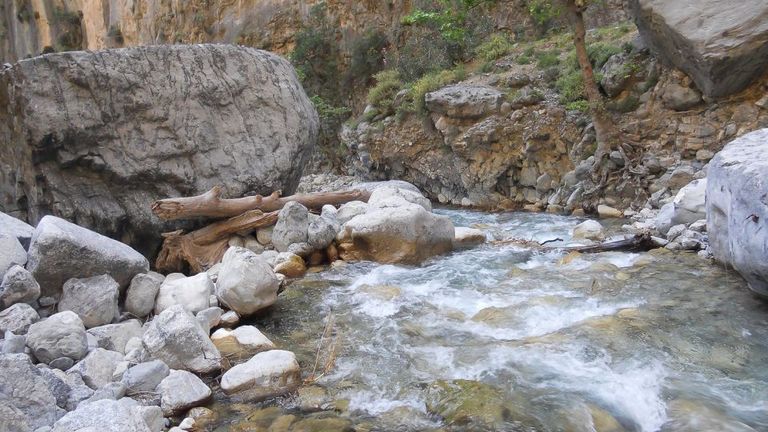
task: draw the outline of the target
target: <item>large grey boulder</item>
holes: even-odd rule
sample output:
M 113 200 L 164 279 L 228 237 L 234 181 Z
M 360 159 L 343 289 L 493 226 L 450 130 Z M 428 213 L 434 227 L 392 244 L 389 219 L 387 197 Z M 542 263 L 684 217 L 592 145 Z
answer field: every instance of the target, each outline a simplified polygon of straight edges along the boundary
M 1 311 L 0 312 L 0 333 L 5 333 L 6 331 L 10 331 L 16 334 L 26 334 L 31 325 L 40 319 L 39 314 L 29 305 L 25 303 L 17 303 Z
M 296 389 L 301 384 L 301 371 L 295 356 L 292 352 L 280 350 L 272 350 L 259 353 L 246 362 L 235 366 L 227 371 L 221 378 L 221 389 L 231 398 L 242 401 L 258 401 L 285 394 Z
M 356 216 L 345 224 L 337 237 L 341 257 L 346 260 L 367 260 L 385 263 L 417 264 L 428 258 L 451 251 L 453 247 L 454 227 L 449 218 L 431 213 L 420 205 L 406 202 L 399 206 L 370 209 L 367 213 Z
M 135 337 L 140 339 L 144 331 L 140 320 L 132 319 L 114 324 L 109 324 L 96 327 L 87 330 L 87 334 L 91 336 L 95 339 L 98 346 L 105 349 L 125 354 L 128 341 Z
M 214 294 L 215 287 L 213 282 L 210 278 L 207 273 L 203 272 L 193 276 L 187 277 L 169 277 L 164 280 L 159 289 L 154 308 L 155 314 L 159 314 L 163 311 L 174 305 L 181 305 L 187 310 L 194 314 L 209 307 L 209 302 L 210 296 Z
M 161 394 L 161 407 L 164 414 L 169 416 L 178 414 L 184 412 L 190 408 L 202 405 L 211 397 L 212 393 L 202 380 L 193 374 L 183 370 L 171 370 L 168 376 L 163 379 L 157 387 L 157 391 Z
M 28 221 L 37 223 L 44 214 L 53 213 L 129 243 L 149 254 L 160 243 L 157 234 L 172 227 L 153 216 L 149 203 L 161 197 L 199 194 L 224 183 L 229 196 L 240 196 L 248 192 L 267 194 L 277 190 L 292 194 L 315 144 L 320 121 L 289 62 L 274 54 L 243 46 L 193 44 L 146 46 L 96 52 L 81 51 L 52 54 L 23 60 L 0 73 L 0 100 L 5 101 L 0 121 L 0 209 L 16 214 L 18 203 L 27 202 Z
M 40 372 L 31 362 L 28 356 L 23 354 L 0 354 L 0 408 L 0 430 L 12 432 L 19 431 L 32 431 L 39 427 L 51 426 L 64 413 L 57 406 L 57 400 Z
M 454 118 L 467 119 L 479 118 L 499 110 L 504 99 L 504 94 L 495 88 L 477 85 L 455 84 L 443 88 L 425 95 L 426 108 L 431 112 Z
M 118 305 L 119 287 L 116 281 L 110 275 L 99 275 L 94 277 L 79 279 L 71 279 L 65 282 L 62 288 L 63 292 L 58 307 L 59 311 L 72 311 L 78 314 L 86 328 L 90 328 L 108 324 L 118 317 L 119 313 Z
M 14 237 L 26 248 L 28 248 L 34 229 L 35 228 L 25 222 L 7 214 L 0 212 L 0 235 L 6 235 Z
M 129 246 L 54 216 L 45 216 L 37 226 L 32 238 L 29 251 L 29 261 L 27 267 L 41 286 L 42 295 L 59 298 L 64 281 L 74 278 L 84 278 L 106 274 L 110 275 L 119 285 L 121 290 L 127 287 L 133 277 L 139 273 L 146 273 L 150 267 L 147 259 Z
M 711 251 L 717 260 L 730 264 L 747 280 L 751 289 L 758 293 L 768 296 L 768 233 L 764 226 L 768 220 L 768 141 L 768 129 L 762 129 L 743 136 L 731 142 L 710 161 L 707 179 L 706 199 L 707 227 Z
M 193 315 L 179 304 L 168 308 L 149 323 L 142 338 L 143 345 L 149 355 L 156 359 L 164 361 L 170 368 L 187 370 L 199 373 L 210 373 L 221 369 L 221 355 L 209 338 L 208 334 L 201 327 Z
M 40 361 L 47 364 L 60 357 L 67 357 L 75 361 L 84 358 L 88 352 L 88 346 L 85 328 L 81 319 L 74 312 L 64 311 L 53 315 L 44 320 L 31 325 L 27 333 L 27 346 L 32 349 L 34 356 Z
M 220 302 L 241 316 L 250 315 L 275 303 L 280 283 L 273 270 L 265 260 L 247 249 L 232 246 L 224 255 L 216 286 L 216 295 Z
M 102 348 L 97 348 L 92 351 L 84 358 L 67 371 L 69 373 L 76 372 L 81 376 L 86 385 L 95 390 L 99 389 L 112 381 L 113 373 L 118 363 L 123 360 L 123 355 L 117 352 L 106 350 Z
M 17 265 L 24 266 L 27 261 L 27 252 L 17 239 L 18 238 L 8 235 L 0 234 L 0 280 L 10 268 Z
M 720 0 L 630 0 L 636 23 L 643 38 L 654 51 L 665 61 L 683 70 L 692 77 L 701 91 L 711 97 L 721 97 L 740 91 L 765 71 L 768 61 L 768 4 L 763 0 L 724 1 Z
M 127 398 L 123 398 L 119 400 L 104 399 L 88 403 L 82 403 L 75 410 L 68 413 L 56 422 L 51 432 L 72 432 L 76 431 L 85 432 L 155 432 L 147 423 L 144 415 L 145 407 L 140 406 L 137 402 Z
M 39 298 L 41 290 L 39 285 L 30 272 L 21 266 L 17 265 L 10 268 L 5 274 L 0 285 L 0 309 L 8 307 L 13 304 L 18 303 L 33 303 Z
M 286 252 L 291 244 L 307 242 L 309 220 L 308 209 L 298 202 L 292 201 L 287 203 L 280 211 L 278 215 L 278 219 L 272 233 L 272 243 L 279 252 Z
M 148 315 L 153 310 L 158 292 L 164 280 L 164 276 L 155 272 L 137 274 L 132 280 L 127 290 L 124 307 L 126 312 L 130 313 L 137 317 L 142 318 Z

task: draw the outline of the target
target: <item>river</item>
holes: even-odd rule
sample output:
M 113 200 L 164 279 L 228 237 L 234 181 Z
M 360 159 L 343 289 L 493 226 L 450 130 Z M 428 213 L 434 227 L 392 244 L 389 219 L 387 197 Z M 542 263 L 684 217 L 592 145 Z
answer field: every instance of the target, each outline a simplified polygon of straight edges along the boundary
M 288 398 L 262 405 L 218 405 L 220 430 L 379 430 L 640 431 L 768 431 L 768 304 L 754 297 L 738 274 L 691 254 L 658 250 L 647 253 L 604 253 L 587 255 L 533 252 L 521 246 L 488 244 L 434 259 L 418 267 L 357 263 L 334 267 L 291 283 L 270 313 L 254 322 L 282 348 L 295 351 L 306 374 L 319 376 L 299 398 Z M 552 215 L 525 213 L 492 214 L 472 211 L 439 209 L 458 225 L 482 228 L 491 239 L 523 238 L 538 241 L 560 238 L 570 243 L 570 230 L 582 219 Z M 310 414 L 313 399 L 317 407 L 336 409 Z

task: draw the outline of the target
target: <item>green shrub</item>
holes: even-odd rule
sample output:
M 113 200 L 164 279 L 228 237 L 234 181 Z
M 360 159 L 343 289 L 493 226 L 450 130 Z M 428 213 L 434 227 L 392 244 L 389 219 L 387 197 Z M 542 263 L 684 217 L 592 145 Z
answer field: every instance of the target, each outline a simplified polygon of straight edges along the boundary
M 582 100 L 573 101 L 566 104 L 566 109 L 570 111 L 574 111 L 587 112 L 589 111 L 590 106 L 588 101 L 582 99 Z
M 556 88 L 560 96 L 561 103 L 566 104 L 584 99 L 584 88 L 582 75 L 580 69 L 570 69 L 563 72 L 556 82 Z
M 413 108 L 416 113 L 426 113 L 426 108 L 424 98 L 427 93 L 434 91 L 453 83 L 463 80 L 466 76 L 466 71 L 462 64 L 454 69 L 441 71 L 425 75 L 414 83 L 410 89 L 410 97 L 413 102 Z
M 477 47 L 475 51 L 476 55 L 481 59 L 487 61 L 491 61 L 496 60 L 510 53 L 514 46 L 504 34 L 494 33 L 488 40 Z
M 560 64 L 559 52 L 555 50 L 549 51 L 543 51 L 536 54 L 537 62 L 537 66 L 542 69 L 557 66 Z
M 515 60 L 517 64 L 524 65 L 530 64 L 532 63 L 532 59 L 529 57 L 525 55 L 519 55 Z
M 391 111 L 395 96 L 403 86 L 399 73 L 395 70 L 386 70 L 376 74 L 374 77 L 376 83 L 369 91 L 367 97 L 367 102 L 379 111 L 383 112 L 387 112 Z
M 623 51 L 621 47 L 615 44 L 598 42 L 587 45 L 587 51 L 590 61 L 595 69 L 599 69 L 614 55 L 622 52 Z
M 459 55 L 457 46 L 441 37 L 438 31 L 427 28 L 413 28 L 406 41 L 389 63 L 395 65 L 403 80 L 408 81 L 414 81 L 426 74 L 433 72 L 450 68 L 459 59 Z

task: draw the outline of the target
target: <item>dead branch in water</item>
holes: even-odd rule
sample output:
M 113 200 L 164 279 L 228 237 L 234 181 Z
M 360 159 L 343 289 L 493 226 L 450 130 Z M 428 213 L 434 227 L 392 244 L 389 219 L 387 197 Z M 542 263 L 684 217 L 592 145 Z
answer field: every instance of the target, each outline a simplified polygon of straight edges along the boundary
M 560 240 L 558 239 L 548 240 L 540 243 L 532 240 L 518 239 L 511 239 L 493 242 L 494 245 L 508 245 L 513 244 L 546 252 L 553 251 L 588 253 L 596 253 L 612 251 L 624 251 L 629 252 L 646 251 L 658 248 L 651 238 L 650 233 L 641 233 L 625 239 L 609 242 L 604 242 L 592 245 L 580 246 L 545 247 L 544 244 Z
M 310 209 L 318 209 L 327 204 L 338 206 L 345 203 L 357 200 L 367 202 L 371 194 L 368 190 L 353 190 L 334 192 L 324 192 L 304 194 L 297 194 L 286 197 L 280 197 L 280 192 L 276 191 L 266 197 L 259 195 L 230 199 L 221 198 L 222 187 L 216 186 L 209 191 L 201 195 L 190 197 L 169 198 L 156 201 L 151 206 L 153 213 L 162 219 L 169 220 L 203 217 L 214 218 L 219 218 L 236 216 L 251 210 L 258 210 L 269 212 L 280 210 L 285 204 L 291 201 L 296 201 Z
M 328 317 L 322 334 L 318 344 L 315 360 L 311 374 L 303 381 L 305 385 L 314 383 L 330 372 L 335 364 L 337 354 L 339 339 L 339 335 L 333 336 L 335 324 L 335 315 L 331 312 Z M 323 371 L 317 376 L 317 371 L 323 356 L 323 348 L 325 348 L 325 360 L 323 363 Z

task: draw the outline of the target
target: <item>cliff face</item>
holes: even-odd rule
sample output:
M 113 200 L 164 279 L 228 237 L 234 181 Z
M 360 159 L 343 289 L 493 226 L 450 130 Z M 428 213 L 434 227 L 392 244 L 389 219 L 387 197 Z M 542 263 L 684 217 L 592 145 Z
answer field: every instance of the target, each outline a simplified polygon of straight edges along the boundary
M 388 32 L 399 26 L 400 19 L 415 7 L 420 7 L 430 2 L 415 0 L 129 0 L 0 0 L 0 61 L 12 62 L 48 51 L 95 50 L 106 48 L 175 43 L 197 43 L 210 42 L 233 43 L 260 48 L 283 54 L 292 51 L 295 35 L 310 16 L 312 8 L 322 3 L 329 17 L 338 23 L 341 48 L 348 47 L 359 36 L 374 28 Z M 525 0 L 501 0 L 486 14 L 496 28 L 515 31 L 533 28 L 532 18 L 528 15 Z M 626 18 L 624 7 L 625 0 L 610 0 L 598 11 L 588 14 L 593 25 L 602 25 Z

